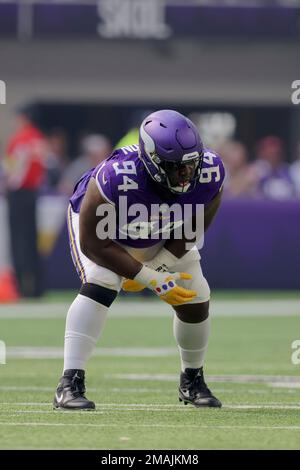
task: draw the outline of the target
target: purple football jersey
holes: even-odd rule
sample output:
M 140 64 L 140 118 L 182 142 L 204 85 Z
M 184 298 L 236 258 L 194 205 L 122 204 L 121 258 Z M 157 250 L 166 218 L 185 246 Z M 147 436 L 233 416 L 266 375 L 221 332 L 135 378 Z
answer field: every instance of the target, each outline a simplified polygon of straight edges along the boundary
M 138 145 L 132 145 L 115 150 L 112 155 L 102 162 L 98 166 L 84 174 L 75 187 L 74 192 L 70 200 L 73 210 L 78 213 L 89 181 L 91 177 L 95 178 L 98 188 L 104 199 L 115 208 L 116 216 L 116 229 L 115 234 L 112 238 L 125 245 L 137 248 L 146 248 L 154 245 L 163 239 L 167 238 L 171 231 L 183 225 L 183 214 L 190 217 L 196 213 L 200 205 L 207 204 L 217 195 L 221 188 L 224 180 L 224 168 L 220 157 L 210 150 L 205 150 L 200 178 L 195 187 L 190 193 L 174 194 L 162 188 L 152 180 L 138 155 Z

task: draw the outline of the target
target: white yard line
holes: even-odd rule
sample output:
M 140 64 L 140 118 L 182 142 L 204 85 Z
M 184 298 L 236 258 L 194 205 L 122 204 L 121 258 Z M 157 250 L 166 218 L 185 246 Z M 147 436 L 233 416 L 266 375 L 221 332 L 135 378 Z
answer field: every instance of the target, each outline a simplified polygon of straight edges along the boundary
M 89 412 L 92 413 L 102 413 L 108 411 L 122 411 L 126 412 L 131 411 L 176 411 L 193 411 L 197 408 L 191 407 L 185 407 L 181 404 L 153 404 L 129 403 L 125 404 L 113 403 L 96 403 L 98 410 Z M 249 404 L 227 404 L 222 407 L 222 409 L 242 410 L 246 410 L 250 409 L 254 410 L 259 409 L 286 410 L 290 409 L 293 410 L 300 410 L 300 404 L 292 404 L 272 403 Z M 20 414 L 24 413 L 41 414 L 52 414 L 54 410 L 7 410 L 1 409 L 0 414 Z M 7 402 L 2 404 L 2 406 L 34 406 L 38 407 L 43 406 L 52 407 L 52 403 L 12 403 Z M 81 414 L 84 411 L 73 411 Z
M 290 381 L 284 382 L 273 382 L 267 384 L 271 387 L 278 388 L 290 389 L 288 388 L 300 389 L 300 380 L 299 378 L 299 382 L 288 382 Z
M 300 377 L 298 376 L 262 375 L 264 374 L 256 375 L 246 375 L 230 374 L 228 375 L 208 375 L 206 378 L 208 382 L 217 383 L 233 383 L 237 384 L 254 383 L 262 383 L 271 386 L 271 387 L 278 383 L 281 384 L 286 383 L 290 387 L 298 388 L 300 383 Z M 139 381 L 151 381 L 174 382 L 178 382 L 178 376 L 174 374 L 138 374 L 131 373 L 127 374 L 109 374 L 105 375 L 105 378 L 126 380 Z
M 297 383 L 288 383 L 283 388 L 286 390 L 281 390 L 281 384 L 278 385 L 273 383 L 274 384 L 266 384 L 275 388 L 273 389 L 240 389 L 218 388 L 214 388 L 214 393 L 226 393 L 230 394 L 239 392 L 244 394 L 263 395 L 272 393 L 277 394 L 281 394 L 286 393 L 293 394 L 297 393 L 298 389 L 300 388 Z M 111 388 L 109 387 L 105 387 L 105 390 L 115 393 L 173 393 L 175 388 L 145 388 L 125 387 L 119 388 L 115 387 Z M 0 391 L 21 392 L 52 392 L 54 391 L 53 387 L 33 386 L 4 386 L 0 385 Z M 89 392 L 98 392 L 100 388 L 94 388 L 89 387 Z
M 300 388 L 300 377 L 296 376 L 282 376 L 258 374 L 256 375 L 231 375 L 207 376 L 208 382 L 255 383 L 265 383 L 271 387 Z M 94 357 L 171 357 L 179 355 L 176 347 L 113 347 L 111 348 L 96 348 L 94 352 Z M 21 346 L 17 347 L 7 347 L 7 358 L 12 359 L 62 359 L 64 353 L 62 347 L 42 347 Z M 178 382 L 178 376 L 174 374 L 136 374 L 130 373 L 128 374 L 106 374 L 104 378 L 123 380 L 146 381 Z
M 80 423 L 54 423 L 32 422 L 26 422 L 22 423 L 16 422 L 6 422 L 1 421 L 0 425 L 3 426 L 41 427 L 45 426 L 48 427 L 75 427 L 73 428 L 81 427 L 104 428 L 127 428 L 125 429 L 134 428 L 171 428 L 176 429 L 181 428 L 186 429 L 188 425 L 179 423 L 173 425 L 161 423 L 149 424 L 115 424 L 111 423 L 109 424 L 87 423 L 88 424 Z M 275 426 L 235 425 L 201 425 L 200 423 L 196 425 L 189 424 L 188 429 L 210 429 L 214 430 L 217 429 L 232 430 L 236 429 L 243 430 L 263 430 L 261 431 L 288 430 L 293 431 L 300 430 L 300 426 L 295 425 Z M 85 413 L 91 413 L 90 411 Z
M 271 387 L 281 388 L 289 388 L 300 389 L 300 376 L 267 375 L 261 374 L 254 375 L 236 374 L 229 374 L 227 375 L 207 375 L 207 381 L 213 383 L 253 384 L 261 383 Z M 113 355 L 120 356 L 129 355 L 127 356 L 143 355 L 153 357 L 163 354 L 171 354 L 173 348 L 97 348 L 96 351 L 100 355 Z M 178 375 L 174 374 L 149 374 L 124 373 L 120 374 L 107 374 L 103 377 L 110 379 L 144 382 L 150 381 L 155 382 L 173 382 L 178 383 Z M 54 355 L 62 352 L 62 348 L 8 348 L 11 354 L 19 355 L 24 358 L 27 353 L 31 357 L 48 357 L 47 354 Z M 50 391 L 50 387 L 34 387 L 23 387 L 22 390 L 45 391 Z M 0 390 L 7 391 L 21 390 L 18 386 L 4 386 L 0 385 Z M 140 390 L 140 388 L 134 387 L 133 389 Z M 128 386 L 127 389 L 132 390 Z
M 300 299 L 282 299 L 272 300 L 266 299 L 254 300 L 250 299 L 240 300 L 211 300 L 211 314 L 216 316 L 286 316 L 287 311 L 289 316 L 300 316 Z M 37 318 L 41 319 L 50 318 L 61 318 L 65 317 L 71 302 L 42 303 L 24 303 L 0 306 L 0 318 L 6 318 L 10 319 L 17 318 Z M 147 317 L 151 318 L 156 317 L 167 317 L 171 318 L 174 311 L 162 302 L 143 299 L 144 300 L 124 301 L 120 300 L 114 303 L 110 309 L 109 316 L 117 318 L 122 317 L 126 318 L 131 317 Z
M 104 407 L 101 409 L 102 404 L 97 404 L 98 409 L 90 412 L 100 414 L 110 413 L 114 411 L 123 412 L 125 413 L 130 412 L 143 412 L 147 411 L 156 412 L 195 412 L 196 408 L 191 406 L 184 408 L 181 404 L 181 407 L 168 408 L 162 407 L 154 407 L 150 406 L 138 407 L 131 406 L 125 407 L 112 406 L 114 407 Z M 269 410 L 300 410 L 300 405 L 274 405 L 263 404 L 259 405 L 223 405 L 222 409 L 241 410 L 262 410 L 260 409 Z M 53 414 L 54 410 L 50 411 L 42 410 L 12 410 L 14 411 L 6 410 L 0 410 L 0 415 L 4 415 L 7 414 L 11 416 L 21 414 Z M 75 413 L 84 413 L 84 411 L 75 411 Z
M 120 348 L 116 347 L 117 348 L 96 348 L 93 354 L 96 357 L 100 356 L 115 357 L 166 357 L 178 355 L 178 351 L 176 347 L 124 347 Z M 57 347 L 33 347 L 22 346 L 18 347 L 7 347 L 7 358 L 16 359 L 59 359 L 63 358 L 64 351 L 63 348 Z
M 253 404 L 229 405 L 224 405 L 223 408 L 228 409 L 243 410 L 243 409 L 247 410 L 254 409 L 252 410 L 258 409 L 262 409 L 283 410 L 289 410 L 287 409 L 294 410 L 300 410 L 300 404 L 285 404 L 287 405 L 281 404 L 272 404 L 268 403 L 268 404 Z

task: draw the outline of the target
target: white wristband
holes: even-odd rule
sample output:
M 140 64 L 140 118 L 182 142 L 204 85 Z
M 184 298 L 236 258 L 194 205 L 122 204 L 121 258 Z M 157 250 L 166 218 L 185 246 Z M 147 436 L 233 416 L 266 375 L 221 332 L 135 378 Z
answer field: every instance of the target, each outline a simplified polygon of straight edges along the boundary
M 150 268 L 144 265 L 143 265 L 142 269 L 138 272 L 134 278 L 134 280 L 144 285 L 149 285 L 150 281 L 153 280 L 153 273 L 153 269 Z
M 155 270 L 160 267 L 159 271 L 168 271 L 170 267 L 174 265 L 178 260 L 180 258 L 178 258 L 169 251 L 163 247 L 162 248 L 157 254 L 154 258 L 147 262 L 146 263 L 147 266 Z

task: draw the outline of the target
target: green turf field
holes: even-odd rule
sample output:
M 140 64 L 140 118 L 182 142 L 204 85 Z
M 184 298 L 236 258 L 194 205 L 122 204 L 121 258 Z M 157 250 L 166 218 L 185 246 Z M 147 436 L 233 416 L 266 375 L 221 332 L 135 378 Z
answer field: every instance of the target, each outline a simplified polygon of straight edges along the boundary
M 300 449 L 300 365 L 293 365 L 291 360 L 293 340 L 300 339 L 299 317 L 300 309 L 300 295 L 296 294 L 248 296 L 243 293 L 238 295 L 218 294 L 213 309 L 213 326 L 206 368 L 209 386 L 223 403 L 223 409 L 197 409 L 179 404 L 177 394 L 179 363 L 176 347 L 172 334 L 172 312 L 159 300 L 134 303 L 131 298 L 118 302 L 107 322 L 106 328 L 87 370 L 87 397 L 97 402 L 96 412 L 61 412 L 52 410 L 51 402 L 61 370 L 64 327 L 64 315 L 70 295 L 50 296 L 42 302 L 25 303 L 17 306 L 0 306 L 0 338 L 7 345 L 7 364 L 0 366 L 0 449 Z

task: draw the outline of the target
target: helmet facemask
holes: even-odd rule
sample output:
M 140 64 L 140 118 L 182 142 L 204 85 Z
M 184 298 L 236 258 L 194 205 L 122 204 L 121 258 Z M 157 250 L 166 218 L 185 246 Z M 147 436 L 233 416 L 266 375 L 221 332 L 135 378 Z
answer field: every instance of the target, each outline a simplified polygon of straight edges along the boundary
M 189 192 L 193 190 L 200 175 L 202 160 L 202 155 L 195 156 L 180 162 L 176 161 L 168 161 L 161 158 L 155 153 L 151 153 L 151 159 L 158 171 L 154 178 L 158 183 L 170 191 L 175 194 L 181 194 Z

